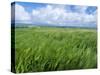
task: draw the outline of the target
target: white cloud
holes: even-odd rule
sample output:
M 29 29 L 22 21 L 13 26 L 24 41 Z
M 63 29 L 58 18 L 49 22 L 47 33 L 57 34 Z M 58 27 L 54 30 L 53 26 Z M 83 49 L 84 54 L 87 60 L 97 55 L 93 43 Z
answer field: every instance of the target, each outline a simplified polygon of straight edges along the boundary
M 30 23 L 31 21 L 31 17 L 29 13 L 27 12 L 23 6 L 16 4 L 15 7 L 15 22 L 17 22 L 24 23 L 22 22 L 26 23 Z
M 77 22 L 81 23 L 92 22 L 96 22 L 96 12 L 93 16 L 93 14 L 90 14 L 92 15 L 86 14 L 85 9 L 86 11 L 87 7 L 77 6 L 76 5 L 75 9 L 80 11 L 76 12 L 73 12 L 69 11 L 71 12 L 67 11 L 70 10 L 65 8 L 67 7 L 56 5 L 57 6 L 51 5 L 46 5 L 48 6 L 37 9 L 33 9 L 32 14 L 32 19 L 33 23 L 39 23 L 37 22 L 43 23 L 54 24 L 63 25 L 68 23 L 69 22 L 75 22 L 73 23 Z
M 93 23 L 93 22 L 96 23 L 97 19 L 95 15 L 89 14 L 91 15 L 83 14 L 83 22 L 87 22 L 90 23 L 88 22 Z
M 60 6 L 56 7 L 58 6 L 54 7 L 56 6 L 47 5 L 47 6 L 42 8 L 36 9 L 34 10 L 33 8 L 32 14 L 33 18 L 33 22 L 37 22 L 38 21 L 47 23 L 52 24 L 59 24 L 63 23 L 67 20 L 66 17 L 67 16 L 66 11 L 64 8 L 65 7 L 58 7 Z
M 69 23 L 74 23 L 72 24 L 77 23 L 92 23 L 90 22 L 94 23 L 92 22 L 96 23 L 97 19 L 97 10 L 92 14 L 86 14 L 85 10 L 88 8 L 85 6 L 75 6 L 75 7 L 74 9 L 78 11 L 76 12 L 72 12 L 69 7 L 68 7 L 64 5 L 48 5 L 44 7 L 42 7 L 35 9 L 33 8 L 31 13 L 30 13 L 24 9 L 26 8 L 21 5 L 17 4 L 15 6 L 16 11 L 15 9 L 15 22 L 24 23 L 32 23 L 37 24 L 39 23 L 44 24 L 48 24 L 55 25 L 53 24 L 61 26 L 62 25 L 67 25 Z M 14 15 L 12 12 L 12 20 Z M 13 12 L 14 8 L 13 6 L 12 6 L 13 11 L 12 9 Z

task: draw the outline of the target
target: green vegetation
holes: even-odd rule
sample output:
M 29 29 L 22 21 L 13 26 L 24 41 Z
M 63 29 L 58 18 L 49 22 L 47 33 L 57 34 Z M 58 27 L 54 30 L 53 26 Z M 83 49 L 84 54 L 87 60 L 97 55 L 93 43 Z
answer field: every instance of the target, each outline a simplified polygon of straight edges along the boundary
M 15 67 L 17 73 L 30 72 L 45 71 L 49 71 L 66 70 L 79 69 L 83 69 L 96 68 L 97 66 L 97 33 L 95 29 L 89 29 L 71 28 L 61 28 L 43 27 L 33 27 L 31 28 L 16 28 L 15 31 L 15 40 L 16 60 L 15 58 L 16 62 Z

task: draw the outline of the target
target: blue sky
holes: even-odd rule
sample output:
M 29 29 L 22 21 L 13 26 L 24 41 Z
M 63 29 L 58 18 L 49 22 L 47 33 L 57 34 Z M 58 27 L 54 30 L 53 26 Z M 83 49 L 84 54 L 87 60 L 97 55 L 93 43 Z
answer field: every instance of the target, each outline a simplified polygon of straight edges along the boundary
M 24 2 L 16 2 L 15 5 L 15 23 L 21 23 L 32 24 L 36 25 L 41 24 L 41 25 L 43 24 L 48 25 L 63 26 L 76 26 L 91 27 L 91 26 L 96 27 L 97 21 L 97 7 L 93 6 L 85 6 L 73 5 L 57 4 L 36 3 Z M 14 15 L 12 15 L 12 20 L 14 20 Z M 12 12 L 14 8 L 14 7 L 12 4 Z

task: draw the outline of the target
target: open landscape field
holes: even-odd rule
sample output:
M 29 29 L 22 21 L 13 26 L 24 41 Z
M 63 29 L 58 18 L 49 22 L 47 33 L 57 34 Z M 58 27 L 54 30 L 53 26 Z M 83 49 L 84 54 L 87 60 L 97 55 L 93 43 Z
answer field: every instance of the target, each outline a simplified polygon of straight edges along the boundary
M 48 27 L 31 27 L 29 28 L 16 28 L 15 31 L 15 56 L 16 54 L 15 62 L 16 60 L 15 68 L 17 73 L 28 72 L 46 71 L 50 71 L 65 70 L 79 69 L 83 69 L 96 68 L 97 66 L 97 33 L 96 29 L 92 29 L 78 28 L 66 28 Z

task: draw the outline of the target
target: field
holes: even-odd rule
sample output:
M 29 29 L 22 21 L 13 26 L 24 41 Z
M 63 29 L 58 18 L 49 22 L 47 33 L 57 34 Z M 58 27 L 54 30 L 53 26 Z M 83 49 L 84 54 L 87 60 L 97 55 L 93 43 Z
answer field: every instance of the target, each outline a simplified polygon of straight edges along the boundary
M 15 61 L 16 59 L 15 69 L 16 73 L 31 72 L 49 71 L 66 70 L 82 69 L 86 69 L 95 68 L 97 67 L 97 34 L 96 29 L 74 28 L 68 28 L 44 27 L 31 27 L 29 28 L 16 28 L 15 31 L 15 44 L 16 56 Z

